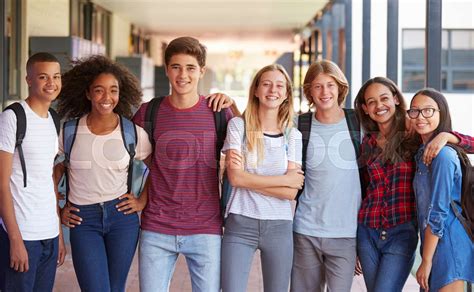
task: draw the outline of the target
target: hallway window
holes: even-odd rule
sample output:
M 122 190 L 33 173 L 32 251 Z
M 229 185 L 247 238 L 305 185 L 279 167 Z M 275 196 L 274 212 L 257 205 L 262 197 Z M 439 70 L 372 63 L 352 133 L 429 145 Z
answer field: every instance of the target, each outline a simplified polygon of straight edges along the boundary
M 447 29 L 442 31 L 442 91 L 449 92 L 470 93 L 474 92 L 474 30 L 470 29 Z M 413 92 L 423 87 L 425 83 L 425 42 L 425 31 L 421 29 L 404 29 L 402 36 L 402 88 L 404 92 Z

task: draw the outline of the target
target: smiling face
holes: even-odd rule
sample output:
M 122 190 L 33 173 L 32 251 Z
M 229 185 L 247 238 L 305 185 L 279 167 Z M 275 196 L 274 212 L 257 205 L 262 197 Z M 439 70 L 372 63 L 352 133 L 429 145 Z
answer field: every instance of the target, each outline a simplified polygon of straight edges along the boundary
M 96 114 L 105 115 L 112 114 L 115 107 L 118 103 L 119 99 L 119 86 L 118 81 L 114 75 L 109 73 L 102 73 L 96 77 L 90 86 L 87 93 L 87 97 L 91 102 L 91 109 L 92 113 Z
M 339 88 L 337 83 L 335 79 L 329 75 L 322 73 L 317 75 L 315 79 L 311 82 L 310 93 L 313 102 L 316 107 L 317 111 L 327 111 L 339 108 L 338 100 L 339 92 Z
M 428 141 L 433 134 L 434 131 L 436 130 L 440 123 L 440 118 L 439 107 L 435 100 L 428 96 L 421 94 L 414 97 L 411 103 L 410 109 L 420 110 L 424 109 L 424 112 L 431 112 L 433 115 L 430 117 L 424 117 L 422 113 L 419 112 L 418 118 L 411 119 L 411 125 L 415 131 L 419 134 L 424 142 Z M 427 110 L 425 109 L 433 109 L 433 111 Z
M 273 71 L 268 71 L 262 74 L 261 78 L 255 92 L 255 96 L 259 101 L 260 107 L 264 107 L 270 109 L 278 109 L 281 104 L 288 98 L 287 89 L 287 85 L 285 76 L 278 70 L 271 70 Z
M 367 87 L 364 96 L 365 104 L 361 105 L 364 111 L 374 121 L 380 126 L 390 124 L 394 117 L 396 111 L 396 107 L 400 104 L 398 97 L 391 92 L 389 88 L 384 85 L 380 83 L 373 83 Z
M 205 70 L 205 67 L 200 67 L 197 60 L 195 56 L 184 54 L 176 54 L 171 57 L 169 62 L 166 68 L 166 73 L 169 79 L 172 89 L 172 95 L 176 95 L 182 97 L 194 97 L 198 95 L 198 83 L 204 74 Z
M 26 79 L 29 89 L 29 96 L 36 98 L 45 102 L 50 102 L 54 101 L 59 94 L 61 90 L 62 85 L 61 80 L 60 65 L 56 62 L 36 62 L 27 70 L 27 74 Z

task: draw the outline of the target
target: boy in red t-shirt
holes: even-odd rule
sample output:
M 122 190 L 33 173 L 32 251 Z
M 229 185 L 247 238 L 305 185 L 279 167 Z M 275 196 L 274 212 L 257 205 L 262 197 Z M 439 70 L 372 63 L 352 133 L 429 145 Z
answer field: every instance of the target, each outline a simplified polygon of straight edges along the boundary
M 198 40 L 190 37 L 182 37 L 171 41 L 165 52 L 166 73 L 172 88 L 171 95 L 165 97 L 153 119 L 154 123 L 153 139 L 155 143 L 153 157 L 150 167 L 150 175 L 148 191 L 148 203 L 142 214 L 139 260 L 140 286 L 141 291 L 168 291 L 172 275 L 178 255 L 184 254 L 190 271 L 193 291 L 220 291 L 220 258 L 222 223 L 220 210 L 218 180 L 216 168 L 216 131 L 213 110 L 205 97 L 198 94 L 198 83 L 205 73 L 206 49 Z M 227 121 L 232 117 L 232 112 L 227 108 L 234 103 L 226 95 L 219 95 L 214 102 L 225 108 Z M 140 107 L 133 120 L 144 128 L 146 110 L 149 103 L 145 103 Z

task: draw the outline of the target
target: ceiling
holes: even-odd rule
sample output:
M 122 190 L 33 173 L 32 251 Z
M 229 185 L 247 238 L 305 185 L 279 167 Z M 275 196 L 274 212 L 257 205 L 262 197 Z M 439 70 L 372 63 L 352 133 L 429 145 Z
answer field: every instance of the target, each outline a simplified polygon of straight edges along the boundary
M 244 46 L 257 43 L 261 46 L 271 48 L 292 45 L 294 34 L 304 26 L 330 1 L 326 0 L 133 0 L 94 0 L 94 2 L 129 21 L 151 34 L 161 35 L 165 39 L 185 35 L 191 35 L 209 42 L 224 43 L 228 47 L 232 42 L 239 46 Z

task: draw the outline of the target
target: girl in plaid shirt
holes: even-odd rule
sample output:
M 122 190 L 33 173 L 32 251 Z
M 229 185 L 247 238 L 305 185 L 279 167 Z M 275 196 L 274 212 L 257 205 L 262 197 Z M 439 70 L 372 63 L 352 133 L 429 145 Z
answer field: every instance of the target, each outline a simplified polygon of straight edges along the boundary
M 392 81 L 383 77 L 376 77 L 367 81 L 358 92 L 355 102 L 356 111 L 366 133 L 361 146 L 361 155 L 364 178 L 362 182 L 363 188 L 366 192 L 362 202 L 358 217 L 357 248 L 359 257 L 368 291 L 401 291 L 413 265 L 415 252 L 418 240 L 415 199 L 412 184 L 415 171 L 414 155 L 421 142 L 419 138 L 411 132 L 407 131 L 406 106 L 402 93 Z M 425 150 L 425 159 L 429 162 L 447 142 L 458 143 L 462 146 L 468 147 L 463 136 L 450 133 L 440 133 Z

